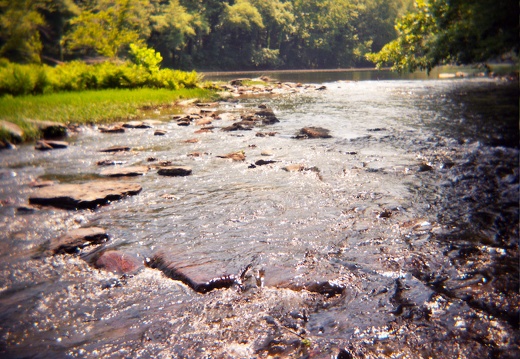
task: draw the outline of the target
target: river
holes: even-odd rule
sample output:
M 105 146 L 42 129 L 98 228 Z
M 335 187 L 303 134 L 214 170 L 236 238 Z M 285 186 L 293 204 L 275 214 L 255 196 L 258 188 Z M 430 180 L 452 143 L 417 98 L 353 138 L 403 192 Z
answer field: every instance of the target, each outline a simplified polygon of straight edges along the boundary
M 132 129 L 120 134 L 102 134 L 95 128 L 82 128 L 68 139 L 70 148 L 39 153 L 31 144 L 0 152 L 0 356 L 10 358 L 110 357 L 141 358 L 381 358 L 478 357 L 515 358 L 520 356 L 518 238 L 519 173 L 518 82 L 487 78 L 441 79 L 426 77 L 396 78 L 392 75 L 333 72 L 322 75 L 283 74 L 281 80 L 323 84 L 327 89 L 268 96 L 250 96 L 214 105 L 218 113 L 240 113 L 257 110 L 260 104 L 271 108 L 280 122 L 248 131 L 220 131 L 232 123 L 225 119 L 214 121 L 214 131 L 195 135 L 196 126 L 179 126 L 166 115 L 151 129 Z M 20 211 L 34 189 L 28 185 L 36 179 L 77 184 L 101 178 L 98 161 L 110 158 L 126 165 L 150 165 L 151 158 L 193 168 L 191 177 L 160 177 L 153 171 L 131 180 L 142 185 L 142 193 L 93 210 L 67 211 L 45 206 L 35 211 Z M 199 294 L 181 281 L 167 278 L 161 271 L 145 266 L 134 274 L 122 276 L 91 266 L 90 252 L 114 248 L 146 263 L 158 253 L 166 253 L 217 276 L 242 274 L 243 284 Z M 111 240 L 97 248 L 85 247 L 80 253 L 49 256 L 36 255 L 49 240 L 77 227 L 106 227 Z M 331 138 L 295 139 L 295 134 L 306 125 L 329 129 Z M 98 150 L 115 145 L 131 146 L 133 151 L 108 156 Z M 243 150 L 247 160 L 236 162 L 216 156 Z M 282 168 L 294 163 L 304 170 L 290 173 Z M 264 166 L 250 166 L 261 159 L 274 161 Z M 257 137 L 257 131 L 276 132 L 274 136 Z M 165 136 L 154 136 L 155 128 L 167 131 Z M 201 157 L 186 156 L 196 151 Z

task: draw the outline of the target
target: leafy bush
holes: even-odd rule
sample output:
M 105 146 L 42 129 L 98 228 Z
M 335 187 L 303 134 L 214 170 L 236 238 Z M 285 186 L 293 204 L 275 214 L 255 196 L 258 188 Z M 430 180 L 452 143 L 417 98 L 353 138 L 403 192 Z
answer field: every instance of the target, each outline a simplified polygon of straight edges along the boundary
M 152 49 L 134 47 L 133 62 L 115 63 L 109 61 L 97 64 L 90 65 L 80 61 L 76 61 L 60 64 L 55 67 L 43 65 L 22 65 L 11 63 L 4 59 L 0 59 L 0 96 L 8 94 L 15 96 L 33 94 L 39 94 L 66 91 L 78 91 L 104 89 L 162 88 L 174 90 L 197 87 L 201 79 L 196 72 L 189 72 L 167 69 L 159 69 L 159 64 L 162 57 Z

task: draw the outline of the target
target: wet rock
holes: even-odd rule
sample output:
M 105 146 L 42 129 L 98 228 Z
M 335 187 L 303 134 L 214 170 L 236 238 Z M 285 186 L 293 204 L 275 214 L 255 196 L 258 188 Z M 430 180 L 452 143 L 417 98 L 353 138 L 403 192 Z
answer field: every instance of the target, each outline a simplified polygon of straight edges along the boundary
M 234 131 L 243 130 L 247 131 L 248 130 L 252 130 L 253 127 L 257 124 L 253 121 L 244 120 L 239 122 L 234 123 L 230 126 L 224 127 L 221 129 L 224 131 Z
M 142 188 L 139 184 L 133 183 L 126 183 L 107 181 L 98 181 L 81 184 L 62 184 L 40 188 L 30 196 L 29 201 L 31 204 L 35 204 L 66 209 L 93 209 L 100 205 L 104 205 L 111 201 L 118 200 L 126 196 L 138 194 Z
M 43 138 L 48 139 L 55 138 L 59 138 L 67 136 L 68 131 L 66 126 L 64 124 L 51 121 L 43 121 L 29 120 L 29 122 L 39 129 L 42 134 Z
M 256 135 L 256 137 L 272 137 L 279 133 L 277 132 L 257 132 Z
M 67 148 L 69 143 L 62 141 L 42 140 L 38 140 L 35 146 L 35 149 L 42 151 L 48 150 L 59 149 Z
M 372 129 L 367 129 L 367 131 L 372 132 L 376 132 L 385 131 L 388 129 L 384 128 L 370 128 Z
M 105 133 L 124 133 L 125 131 L 125 129 L 120 125 L 115 125 L 113 126 L 99 126 L 98 128 L 100 132 Z
M 109 237 L 105 229 L 97 227 L 91 227 L 89 228 L 81 228 L 73 230 L 62 236 L 54 239 L 50 241 L 49 251 L 53 254 L 70 253 L 74 253 L 78 251 L 78 249 L 94 244 L 100 244 L 106 242 L 109 238 Z
M 16 212 L 20 214 L 28 214 L 36 212 L 39 209 L 33 206 L 26 206 L 24 205 L 22 206 L 17 207 Z
M 124 163 L 123 161 L 116 161 L 107 159 L 105 160 L 101 160 L 96 162 L 97 165 L 100 166 L 109 166 L 121 164 L 125 164 Z
M 434 168 L 430 165 L 426 163 L 423 163 L 418 166 L 417 172 L 426 172 L 434 170 L 432 169 Z
M 168 131 L 162 130 L 155 130 L 154 133 L 155 136 L 164 136 L 167 132 Z
M 212 130 L 216 127 L 210 126 L 206 127 L 204 127 L 198 130 L 194 131 L 195 134 L 206 133 L 210 133 L 214 131 Z
M 255 116 L 259 118 L 262 122 L 264 125 L 272 124 L 280 122 L 274 113 L 272 109 L 266 108 L 259 111 L 255 112 Z
M 157 269 L 163 272 L 169 278 L 183 282 L 194 290 L 200 293 L 206 293 L 214 289 L 229 288 L 237 283 L 237 277 L 224 269 L 219 270 L 216 263 L 212 263 L 204 262 L 204 264 L 198 264 L 194 262 L 190 262 L 184 259 L 163 253 L 158 253 L 151 258 L 147 265 L 151 268 Z
M 114 146 L 100 150 L 100 152 L 112 153 L 113 152 L 119 152 L 130 151 L 131 149 L 130 147 L 124 146 Z
M 129 121 L 131 122 L 127 122 L 122 125 L 124 128 L 139 129 L 146 129 L 152 127 L 148 124 L 140 121 Z
M 208 125 L 212 123 L 213 119 L 214 118 L 209 117 L 205 117 L 201 119 L 195 121 L 195 125 L 200 126 Z
M 300 172 L 306 169 L 305 165 L 301 164 L 291 164 L 281 168 L 284 170 L 288 172 Z
M 329 138 L 333 137 L 328 133 L 331 132 L 327 129 L 320 127 L 303 127 L 296 136 L 295 138 L 299 139 L 314 138 Z
M 102 176 L 114 177 L 133 176 L 140 176 L 145 174 L 149 171 L 147 166 L 131 166 L 129 167 L 111 168 L 103 170 L 101 173 Z
M 192 174 L 192 170 L 190 167 L 178 166 L 170 166 L 166 167 L 163 167 L 158 170 L 158 174 L 164 176 L 187 176 Z
M 246 157 L 244 151 L 239 151 L 231 153 L 224 155 L 220 155 L 216 157 L 220 158 L 226 158 L 231 159 L 234 161 L 244 161 Z
M 23 141 L 24 133 L 22 129 L 17 125 L 8 121 L 0 120 L 0 128 L 8 133 L 11 141 L 18 143 Z
M 280 161 L 272 160 L 257 160 L 255 163 L 256 166 L 260 166 L 276 163 Z
M 15 147 L 14 145 L 7 141 L 4 141 L 0 140 L 0 150 L 7 149 L 14 149 Z
M 328 89 L 327 88 L 327 87 L 323 85 L 322 86 L 316 87 L 316 90 L 320 91 Z
M 95 267 L 119 274 L 131 274 L 135 273 L 144 266 L 143 262 L 134 256 L 133 255 L 116 250 L 107 250 L 101 254 L 95 263 Z

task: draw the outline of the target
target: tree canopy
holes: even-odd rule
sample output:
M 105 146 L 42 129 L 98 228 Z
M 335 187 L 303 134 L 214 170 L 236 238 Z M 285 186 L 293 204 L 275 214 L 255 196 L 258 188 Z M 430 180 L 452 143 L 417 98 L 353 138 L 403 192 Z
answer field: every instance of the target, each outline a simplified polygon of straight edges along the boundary
M 518 55 L 518 2 L 510 0 L 417 0 L 413 0 L 129 0 L 0 0 L 0 56 L 19 63 L 33 63 L 82 59 L 88 57 L 127 58 L 132 56 L 130 45 L 153 48 L 163 55 L 163 66 L 190 69 L 336 68 L 391 65 L 399 71 L 412 71 L 418 68 L 429 70 L 439 64 L 480 62 L 505 54 Z
M 407 14 L 397 21 L 396 28 L 398 35 L 396 39 L 390 42 L 378 53 L 367 55 L 368 59 L 375 62 L 379 67 L 389 64 L 397 71 L 413 71 L 417 69 L 424 69 L 428 71 L 439 65 L 446 64 L 464 64 L 483 63 L 501 57 L 517 58 L 519 47 L 519 3 L 515 0 L 474 0 L 470 1 L 458 0 L 417 0 L 415 11 Z

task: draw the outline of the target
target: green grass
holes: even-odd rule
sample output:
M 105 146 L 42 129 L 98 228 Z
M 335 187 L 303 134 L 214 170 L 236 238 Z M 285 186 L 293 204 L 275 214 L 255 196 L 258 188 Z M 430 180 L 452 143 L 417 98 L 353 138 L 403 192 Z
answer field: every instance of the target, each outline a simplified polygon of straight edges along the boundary
M 142 88 L 130 90 L 123 89 L 71 92 L 64 92 L 45 95 L 32 95 L 16 97 L 6 96 L 0 98 L 0 119 L 14 123 L 21 127 L 24 132 L 24 140 L 30 140 L 37 139 L 40 135 L 37 128 L 26 120 L 41 120 L 58 122 L 68 124 L 89 124 L 106 123 L 124 120 L 144 118 L 153 109 L 164 106 L 172 108 L 177 100 L 197 98 L 201 101 L 215 99 L 216 95 L 214 91 L 199 88 L 175 90 Z M 9 140 L 7 133 L 0 128 L 0 141 Z

